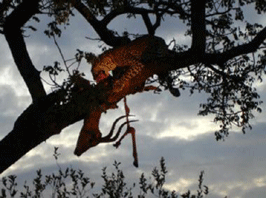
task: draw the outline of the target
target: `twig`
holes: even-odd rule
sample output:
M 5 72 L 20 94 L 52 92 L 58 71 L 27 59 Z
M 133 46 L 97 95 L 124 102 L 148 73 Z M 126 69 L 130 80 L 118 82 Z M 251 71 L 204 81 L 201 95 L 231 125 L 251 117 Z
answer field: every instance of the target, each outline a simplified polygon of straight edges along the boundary
M 63 54 L 61 49 L 56 40 L 55 36 L 53 34 L 52 36 L 54 40 L 54 42 L 57 47 L 63 61 L 66 69 L 69 75 L 71 75 L 67 65 L 66 62 L 66 61 Z

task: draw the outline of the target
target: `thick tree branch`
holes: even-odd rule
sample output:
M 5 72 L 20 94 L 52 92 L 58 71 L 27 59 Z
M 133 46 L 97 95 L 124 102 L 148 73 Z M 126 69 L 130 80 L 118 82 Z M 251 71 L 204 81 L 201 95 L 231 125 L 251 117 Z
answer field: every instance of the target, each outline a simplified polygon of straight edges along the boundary
M 40 1 L 35 1 L 25 0 L 7 17 L 4 26 L 4 33 L 12 54 L 15 62 L 19 71 L 23 78 L 28 88 L 32 98 L 34 102 L 35 101 L 40 98 L 46 95 L 44 88 L 40 79 L 40 72 L 36 70 L 31 60 L 27 51 L 25 42 L 22 33 L 21 28 L 32 16 L 38 12 L 38 2 Z
M 131 41 L 126 37 L 118 37 L 114 36 L 113 32 L 111 31 L 107 28 L 107 24 L 96 19 L 96 18 L 91 12 L 88 7 L 86 7 L 80 0 L 76 0 L 74 6 L 81 15 L 87 20 L 97 33 L 104 42 L 109 45 L 115 47 L 115 46 L 119 46 L 123 44 L 129 43 Z
M 10 15 L 6 17 L 5 28 L 12 28 L 12 24 L 13 25 L 13 29 L 19 29 L 34 15 L 39 12 L 38 7 L 40 0 L 33 1 L 29 0 L 25 0 L 20 4 L 15 8 L 15 9 Z
M 192 41 L 191 50 L 196 52 L 198 56 L 202 56 L 205 52 L 206 42 L 206 33 L 205 14 L 205 8 L 206 0 L 198 1 L 200 0 L 191 0 L 191 25 L 192 37 Z
M 154 29 L 149 17 L 147 13 L 143 14 L 142 13 L 142 17 L 147 29 L 149 35 L 154 35 L 155 33 L 155 29 Z
M 32 104 L 19 116 L 14 125 L 13 129 L 5 138 L 0 141 L 0 174 L 24 155 L 32 149 L 53 135 L 59 134 L 62 129 L 71 124 L 80 120 L 85 116 L 84 112 L 77 111 L 72 104 L 62 107 L 55 105 L 55 101 L 57 101 L 60 97 L 58 93 L 52 93 L 44 98 Z
M 168 9 L 161 9 L 157 8 L 156 10 L 127 6 L 127 5 L 122 8 L 117 9 L 113 10 L 109 13 L 100 21 L 96 19 L 96 18 L 91 12 L 88 7 L 85 6 L 82 2 L 78 1 L 77 1 L 74 6 L 91 25 L 103 41 L 107 44 L 114 47 L 116 46 L 120 46 L 121 44 L 125 44 L 130 42 L 130 40 L 125 37 L 117 37 L 113 35 L 112 31 L 108 30 L 107 25 L 115 18 L 120 15 L 127 13 L 137 14 L 142 15 L 145 24 L 149 34 L 154 36 L 156 30 L 160 25 L 162 15 L 160 12 L 164 13 L 168 13 Z M 154 25 L 153 26 L 149 18 L 148 14 L 155 14 L 156 16 L 156 20 Z

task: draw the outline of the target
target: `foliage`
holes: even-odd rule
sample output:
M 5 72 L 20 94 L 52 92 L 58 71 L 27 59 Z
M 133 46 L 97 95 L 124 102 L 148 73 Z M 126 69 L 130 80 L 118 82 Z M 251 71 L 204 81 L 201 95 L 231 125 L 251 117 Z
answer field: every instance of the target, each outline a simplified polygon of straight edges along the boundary
M 171 191 L 164 188 L 164 183 L 165 185 L 167 171 L 164 158 L 162 157 L 160 161 L 160 170 L 156 166 L 152 171 L 151 176 L 148 180 L 142 172 L 139 181 L 139 195 L 134 195 L 138 191 L 133 191 L 136 186 L 135 182 L 131 188 L 125 181 L 125 176 L 123 172 L 119 167 L 121 163 L 115 161 L 113 165 L 115 169 L 115 173 L 108 174 L 107 167 L 103 167 L 101 176 L 104 182 L 99 193 L 95 193 L 95 182 L 91 181 L 89 177 L 81 170 L 76 170 L 69 167 L 64 170 L 61 168 L 57 161 L 60 154 L 57 152 L 58 148 L 55 148 L 54 155 L 58 168 L 58 172 L 43 176 L 41 168 L 36 171 L 36 176 L 32 182 L 33 186 L 30 186 L 26 180 L 23 186 L 23 190 L 19 193 L 17 189 L 18 185 L 16 181 L 16 176 L 12 175 L 2 178 L 2 187 L 0 195 L 0 198 L 13 197 L 33 198 L 44 197 L 56 197 L 60 198 L 73 197 L 90 197 L 99 198 L 103 197 L 116 198 L 131 198 L 135 197 L 142 198 L 153 196 L 163 198 L 175 198 L 179 197 L 186 198 L 202 198 L 210 192 L 207 186 L 203 185 L 203 170 L 200 174 L 199 179 L 198 189 L 196 194 L 191 193 L 189 190 L 185 193 L 179 196 L 177 192 L 173 190 Z

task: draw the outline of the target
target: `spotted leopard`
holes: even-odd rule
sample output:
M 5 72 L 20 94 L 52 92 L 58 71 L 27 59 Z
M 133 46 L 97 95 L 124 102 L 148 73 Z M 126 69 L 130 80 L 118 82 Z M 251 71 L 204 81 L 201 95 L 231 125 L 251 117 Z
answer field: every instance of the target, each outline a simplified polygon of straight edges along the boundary
M 120 78 L 122 72 L 123 76 L 120 81 L 122 82 L 118 91 L 122 89 L 124 84 L 137 75 L 141 71 L 145 64 L 154 61 L 157 57 L 161 57 L 166 54 L 168 50 L 164 40 L 161 38 L 154 36 L 145 36 L 138 38 L 133 41 L 129 44 L 108 50 L 95 59 L 92 65 L 92 72 L 93 76 L 97 83 L 106 78 L 110 75 L 110 72 L 113 72 L 113 77 Z

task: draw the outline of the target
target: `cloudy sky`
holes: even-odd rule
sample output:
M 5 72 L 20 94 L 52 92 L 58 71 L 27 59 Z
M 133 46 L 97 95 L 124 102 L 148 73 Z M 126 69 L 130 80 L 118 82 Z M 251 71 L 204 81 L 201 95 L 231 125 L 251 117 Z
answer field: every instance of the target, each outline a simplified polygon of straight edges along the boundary
M 198 175 L 204 169 L 204 184 L 210 188 L 210 197 L 239 197 L 243 198 L 252 197 L 263 197 L 266 193 L 266 137 L 265 133 L 266 125 L 265 117 L 266 113 L 265 103 L 262 105 L 263 113 L 256 114 L 256 118 L 252 121 L 253 130 L 244 135 L 237 129 L 232 130 L 229 137 L 224 141 L 216 142 L 214 132 L 217 128 L 216 124 L 212 122 L 212 116 L 202 117 L 197 116 L 200 103 L 205 101 L 206 97 L 203 93 L 190 96 L 188 92 L 184 90 L 179 98 L 174 98 L 167 92 L 159 94 L 145 93 L 128 97 L 128 103 L 132 114 L 136 115 L 139 122 L 132 124 L 137 130 L 137 145 L 139 161 L 139 166 L 137 170 L 133 165 L 131 138 L 128 136 L 122 143 L 119 149 L 115 149 L 112 144 L 100 145 L 88 151 L 78 158 L 73 153 L 82 123 L 81 121 L 63 130 L 60 135 L 54 136 L 31 151 L 27 154 L 1 175 L 16 174 L 21 185 L 33 178 L 36 170 L 41 168 L 44 174 L 49 174 L 58 169 L 53 156 L 54 147 L 59 147 L 60 156 L 58 161 L 63 169 L 68 166 L 84 170 L 92 180 L 101 185 L 101 169 L 106 166 L 111 173 L 114 160 L 120 161 L 128 184 L 137 183 L 142 171 L 148 176 L 153 168 L 159 165 L 159 161 L 162 155 L 165 159 L 168 172 L 166 187 L 182 193 L 188 189 L 195 190 L 198 183 Z M 11 54 L 4 37 L 0 35 L 1 46 L 0 51 L 0 107 L 1 111 L 0 118 L 1 129 L 0 138 L 2 138 L 10 132 L 16 119 L 30 103 L 30 98 L 25 85 L 13 61 Z M 77 12 L 75 17 L 70 19 L 71 26 L 69 26 L 58 41 L 66 58 L 72 58 L 76 52 L 76 49 L 100 53 L 99 42 L 86 39 L 85 37 L 97 38 L 97 36 L 92 29 Z M 30 54 L 35 66 L 40 70 L 46 65 L 52 65 L 54 61 L 61 61 L 58 51 L 52 40 L 46 37 L 43 32 L 49 19 L 43 18 L 40 24 L 36 24 L 38 32 L 26 32 L 29 36 L 26 40 Z M 184 37 L 184 25 L 177 22 L 175 18 L 166 18 L 157 34 L 165 39 L 167 43 L 174 37 L 179 44 L 189 44 L 189 39 Z M 118 31 L 128 31 L 134 33 L 147 33 L 140 18 L 130 20 L 120 17 L 110 24 L 110 28 L 114 28 Z M 102 116 L 100 126 L 102 133 L 107 133 L 115 118 L 124 114 L 123 103 L 120 103 L 120 109 L 112 110 Z M 90 66 L 84 61 L 80 68 L 86 75 L 87 79 L 92 79 L 90 72 Z M 262 100 L 266 101 L 266 84 L 258 84 L 258 89 Z M 263 23 L 263 19 L 253 16 L 249 18 Z M 42 74 L 43 79 L 49 80 L 46 75 Z M 47 92 L 52 90 L 46 86 Z

